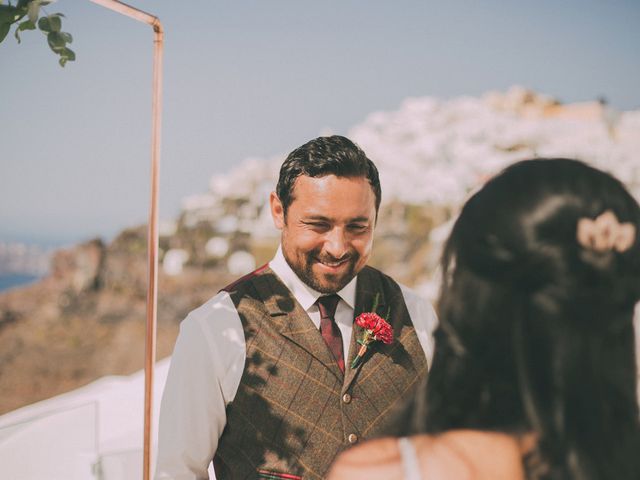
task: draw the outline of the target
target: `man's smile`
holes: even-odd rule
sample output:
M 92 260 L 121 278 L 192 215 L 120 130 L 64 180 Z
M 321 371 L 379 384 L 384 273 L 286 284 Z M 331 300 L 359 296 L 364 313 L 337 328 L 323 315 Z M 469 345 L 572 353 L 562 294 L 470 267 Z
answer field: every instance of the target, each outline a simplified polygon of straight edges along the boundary
M 323 259 L 316 257 L 314 259 L 315 263 L 319 265 L 323 269 L 331 273 L 337 273 L 341 271 L 350 264 L 352 256 L 348 256 L 339 260 L 327 259 Z

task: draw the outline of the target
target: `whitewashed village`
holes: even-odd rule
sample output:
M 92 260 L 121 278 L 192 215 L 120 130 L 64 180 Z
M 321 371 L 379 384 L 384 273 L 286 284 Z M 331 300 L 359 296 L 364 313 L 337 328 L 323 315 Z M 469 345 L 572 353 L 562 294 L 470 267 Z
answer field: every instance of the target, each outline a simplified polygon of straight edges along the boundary
M 490 92 L 479 98 L 467 97 L 443 100 L 428 97 L 407 99 L 397 111 L 372 113 L 364 122 L 352 128 L 346 135 L 360 145 L 379 168 L 383 190 L 383 197 L 373 262 L 432 298 L 435 293 L 433 273 L 439 252 L 438 247 L 446 237 L 449 222 L 470 193 L 497 172 L 514 161 L 535 157 L 563 157 L 580 159 L 612 173 L 624 180 L 635 195 L 640 199 L 640 112 L 615 112 L 600 101 L 564 105 L 552 98 L 514 86 L 506 92 Z M 215 175 L 210 179 L 210 191 L 184 198 L 182 216 L 175 222 L 165 222 L 163 233 L 168 239 L 163 265 L 166 274 L 179 274 L 182 264 L 225 261 L 227 269 L 234 274 L 250 271 L 256 266 L 269 260 L 277 243 L 278 234 L 273 226 L 267 203 L 268 195 L 274 188 L 283 156 L 249 159 L 228 174 Z M 171 236 L 179 229 L 203 229 L 211 233 L 204 243 L 195 248 L 170 242 Z

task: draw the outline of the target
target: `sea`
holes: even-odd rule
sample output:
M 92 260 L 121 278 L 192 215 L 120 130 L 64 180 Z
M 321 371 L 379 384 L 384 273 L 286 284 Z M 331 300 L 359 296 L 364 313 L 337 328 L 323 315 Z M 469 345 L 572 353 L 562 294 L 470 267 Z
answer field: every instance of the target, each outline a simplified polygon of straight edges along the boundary
M 18 287 L 27 285 L 39 279 L 40 277 L 35 275 L 21 274 L 2 274 L 0 277 L 0 291 L 3 291 Z

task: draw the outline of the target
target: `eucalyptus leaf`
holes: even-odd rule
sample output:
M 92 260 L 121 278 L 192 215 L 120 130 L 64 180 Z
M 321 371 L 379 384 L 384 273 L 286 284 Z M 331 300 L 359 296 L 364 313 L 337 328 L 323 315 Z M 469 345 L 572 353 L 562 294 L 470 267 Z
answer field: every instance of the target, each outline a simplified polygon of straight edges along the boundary
M 60 32 L 61 28 L 61 20 L 58 14 L 48 15 L 50 28 L 52 32 Z
M 56 53 L 60 53 L 65 47 L 66 43 L 62 37 L 59 32 L 50 32 L 47 36 L 48 43 L 51 49 Z
M 22 31 L 27 30 L 34 30 L 37 28 L 36 27 L 35 23 L 30 21 L 31 20 L 25 20 L 18 25 L 18 30 Z
M 26 21 L 21 22 L 16 29 L 14 35 L 18 42 L 19 43 L 21 43 L 21 39 L 19 35 L 20 30 L 21 31 L 28 30 L 35 30 L 36 28 L 35 24 L 29 20 L 24 20 Z
M 51 29 L 50 22 L 48 17 L 42 17 L 38 22 L 38 28 L 43 32 L 48 33 L 52 31 Z
M 0 23 L 13 23 L 18 20 L 24 16 L 20 9 L 10 5 L 0 5 Z
M 64 67 L 68 61 L 75 61 L 75 53 L 71 50 L 67 48 L 65 48 L 60 52 L 60 56 L 59 63 L 62 67 Z
M 66 48 L 61 52 L 61 56 L 65 57 L 70 61 L 75 61 L 76 58 L 75 53 L 75 52 L 68 48 Z
M 6 0 L 0 0 L 0 43 L 6 38 L 13 24 L 16 24 L 15 35 L 17 42 L 21 43 L 21 32 L 38 28 L 46 35 L 48 44 L 52 51 L 60 56 L 59 63 L 63 68 L 68 61 L 75 61 L 75 52 L 67 48 L 67 44 L 74 42 L 71 33 L 61 31 L 63 14 L 59 13 L 43 16 L 40 8 L 53 3 L 57 0 L 17 0 L 15 7 L 11 0 L 7 4 Z M 29 18 L 23 21 L 24 16 Z
M 0 23 L 0 42 L 2 42 L 9 32 L 11 24 L 9 23 Z

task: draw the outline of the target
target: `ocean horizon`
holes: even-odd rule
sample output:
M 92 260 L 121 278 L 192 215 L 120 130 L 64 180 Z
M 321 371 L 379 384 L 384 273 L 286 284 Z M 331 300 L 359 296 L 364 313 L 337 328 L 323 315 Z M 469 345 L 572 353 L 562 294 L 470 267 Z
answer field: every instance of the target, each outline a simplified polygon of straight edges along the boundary
M 36 275 L 22 274 L 0 274 L 0 292 L 5 291 L 10 289 L 28 285 L 36 281 L 41 277 Z

